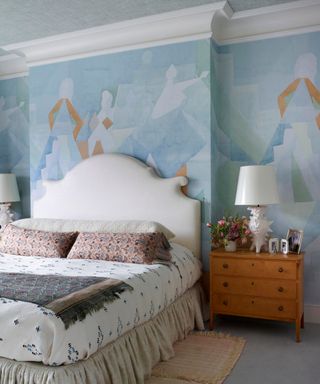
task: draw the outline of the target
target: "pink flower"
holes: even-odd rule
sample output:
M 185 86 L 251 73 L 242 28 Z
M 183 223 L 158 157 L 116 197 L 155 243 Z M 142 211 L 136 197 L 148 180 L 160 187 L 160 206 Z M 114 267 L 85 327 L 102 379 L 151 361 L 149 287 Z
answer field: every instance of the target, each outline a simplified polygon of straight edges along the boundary
M 223 217 L 215 223 L 208 222 L 206 226 L 210 229 L 211 237 L 212 244 L 223 245 L 230 240 L 241 240 L 243 244 L 247 241 L 247 237 L 252 233 L 248 227 L 248 222 L 246 218 L 237 215 L 234 217 Z

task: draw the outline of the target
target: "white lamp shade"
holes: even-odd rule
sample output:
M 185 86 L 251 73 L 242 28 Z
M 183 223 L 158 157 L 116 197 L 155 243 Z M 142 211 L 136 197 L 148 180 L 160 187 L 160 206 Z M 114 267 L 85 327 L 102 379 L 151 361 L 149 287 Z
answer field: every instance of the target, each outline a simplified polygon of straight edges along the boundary
M 0 174 L 0 203 L 8 203 L 18 201 L 20 200 L 20 198 L 15 174 Z
M 272 166 L 260 165 L 258 166 L 244 166 L 240 168 L 235 203 L 235 205 L 247 205 L 251 206 L 275 204 L 279 203 L 279 198 L 274 168 Z

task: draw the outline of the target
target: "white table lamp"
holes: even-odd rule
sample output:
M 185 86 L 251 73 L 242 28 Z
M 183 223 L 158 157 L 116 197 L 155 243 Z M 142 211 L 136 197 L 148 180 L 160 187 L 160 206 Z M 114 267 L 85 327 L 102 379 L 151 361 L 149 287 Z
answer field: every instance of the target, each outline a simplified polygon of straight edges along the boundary
M 13 174 L 0 174 L 0 227 L 11 222 L 13 217 L 13 215 L 10 211 L 11 202 L 15 202 L 20 200 L 19 192 L 17 185 L 16 176 Z
M 260 253 L 261 248 L 267 246 L 267 236 L 268 232 L 271 232 L 270 226 L 273 222 L 267 220 L 265 216 L 266 208 L 267 205 L 279 203 L 279 198 L 274 168 L 271 166 L 262 165 L 256 166 L 244 166 L 240 168 L 235 203 L 235 205 L 249 205 L 248 209 L 251 213 L 249 227 L 253 235 L 253 242 L 250 250 L 256 249 L 256 253 Z

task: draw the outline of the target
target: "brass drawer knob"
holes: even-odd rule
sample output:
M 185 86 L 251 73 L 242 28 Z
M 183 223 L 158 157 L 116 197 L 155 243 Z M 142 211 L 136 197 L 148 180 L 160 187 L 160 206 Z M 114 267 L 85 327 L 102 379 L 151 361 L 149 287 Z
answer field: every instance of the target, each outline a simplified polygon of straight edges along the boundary
M 284 288 L 280 286 L 278 289 L 279 292 L 283 292 L 284 290 Z
M 281 313 L 284 309 L 284 307 L 283 306 L 279 306 L 278 309 Z
M 229 286 L 228 282 L 224 282 L 223 285 L 223 287 L 228 287 Z
M 224 263 L 223 266 L 224 269 L 227 269 L 228 268 L 228 264 L 226 263 Z
M 223 300 L 223 305 L 227 306 L 228 305 L 228 301 L 227 300 Z
M 281 273 L 285 270 L 281 267 L 279 267 L 278 271 Z

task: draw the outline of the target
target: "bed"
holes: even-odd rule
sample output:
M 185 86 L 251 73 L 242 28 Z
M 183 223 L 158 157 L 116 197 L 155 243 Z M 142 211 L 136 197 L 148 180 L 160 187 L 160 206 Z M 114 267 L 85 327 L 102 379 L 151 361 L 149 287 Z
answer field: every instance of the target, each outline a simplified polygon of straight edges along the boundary
M 166 179 L 159 178 L 152 169 L 135 159 L 122 155 L 111 154 L 95 156 L 84 161 L 71 170 L 63 180 L 45 182 L 46 193 L 32 205 L 33 218 L 13 223 L 20 230 L 38 230 L 55 232 L 77 231 L 95 234 L 108 231 L 116 226 L 125 224 L 126 232 L 134 220 L 142 233 L 147 223 L 161 223 L 168 238 L 171 232 L 176 235 L 170 242 L 171 260 L 144 264 L 76 258 L 50 258 L 4 254 L 0 255 L 0 272 L 11 273 L 21 276 L 34 274 L 40 277 L 50 274 L 54 278 L 71 280 L 75 277 L 89 276 L 94 279 L 111 278 L 130 287 L 118 293 L 116 299 L 68 325 L 48 309 L 34 303 L 4 298 L 0 300 L 1 319 L 0 346 L 0 383 L 91 383 L 121 384 L 130 383 L 143 383 L 150 373 L 153 365 L 160 360 L 165 360 L 173 356 L 173 343 L 182 338 L 195 327 L 202 329 L 200 274 L 200 203 L 185 196 L 180 187 L 187 184 L 185 176 Z

